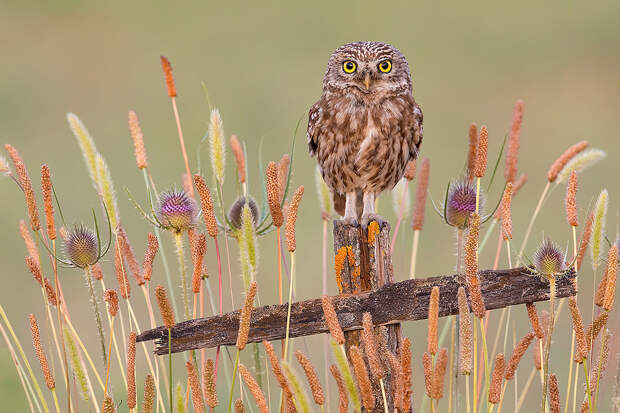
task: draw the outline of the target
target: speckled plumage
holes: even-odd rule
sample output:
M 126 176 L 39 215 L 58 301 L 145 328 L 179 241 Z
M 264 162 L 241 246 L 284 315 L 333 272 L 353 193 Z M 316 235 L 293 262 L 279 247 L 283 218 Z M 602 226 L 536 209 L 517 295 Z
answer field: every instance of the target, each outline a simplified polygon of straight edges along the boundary
M 376 42 L 358 42 L 342 46 L 333 53 L 329 60 L 323 83 L 323 95 L 310 109 L 307 134 L 309 151 L 312 156 L 316 155 L 322 175 L 333 194 L 335 208 L 341 215 L 345 215 L 343 198 L 347 198 L 347 204 L 355 204 L 363 193 L 364 205 L 364 214 L 374 213 L 370 204 L 381 192 L 392 188 L 402 177 L 409 160 L 416 158 L 423 134 L 423 115 L 412 94 L 412 83 L 407 60 L 399 51 L 387 44 Z M 353 61 L 357 67 L 353 73 L 347 73 L 342 65 L 348 61 Z M 379 64 L 387 60 L 391 62 L 391 70 L 387 73 L 380 71 Z M 351 215 L 356 205 L 348 205 L 347 217 L 359 218 L 359 202 L 356 217 Z

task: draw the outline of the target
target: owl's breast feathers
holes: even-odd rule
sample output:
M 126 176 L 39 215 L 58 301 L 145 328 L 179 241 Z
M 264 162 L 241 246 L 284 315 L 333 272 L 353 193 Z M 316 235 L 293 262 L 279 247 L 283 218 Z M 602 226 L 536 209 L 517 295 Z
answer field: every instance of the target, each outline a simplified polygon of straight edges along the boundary
M 379 97 L 367 98 L 345 93 L 337 94 L 326 92 L 310 110 L 307 135 L 310 154 L 316 155 L 324 179 L 333 192 L 341 194 L 353 191 L 369 191 L 379 193 L 394 186 L 402 176 L 409 160 L 416 158 L 423 134 L 423 121 L 422 112 L 410 92 Z

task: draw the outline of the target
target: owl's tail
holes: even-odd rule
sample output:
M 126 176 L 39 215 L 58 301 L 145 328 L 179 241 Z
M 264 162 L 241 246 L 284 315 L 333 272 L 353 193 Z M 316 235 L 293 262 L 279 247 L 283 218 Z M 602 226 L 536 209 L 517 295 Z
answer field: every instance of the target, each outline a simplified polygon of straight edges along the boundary
M 339 194 L 334 192 L 332 195 L 334 209 L 339 215 L 344 216 L 345 214 L 345 210 L 346 198 L 344 194 Z M 356 206 L 358 219 L 360 218 L 363 212 L 363 193 L 360 191 L 357 192 Z

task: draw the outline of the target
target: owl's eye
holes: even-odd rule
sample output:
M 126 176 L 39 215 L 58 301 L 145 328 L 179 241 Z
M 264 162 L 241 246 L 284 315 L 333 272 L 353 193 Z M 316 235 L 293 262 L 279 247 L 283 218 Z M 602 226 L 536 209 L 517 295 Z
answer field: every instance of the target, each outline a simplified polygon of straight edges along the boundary
M 392 63 L 391 60 L 382 60 L 378 65 L 379 70 L 384 73 L 388 73 L 390 72 L 392 67 Z
M 349 74 L 355 72 L 357 66 L 355 62 L 348 60 L 343 63 L 343 70 L 347 73 Z

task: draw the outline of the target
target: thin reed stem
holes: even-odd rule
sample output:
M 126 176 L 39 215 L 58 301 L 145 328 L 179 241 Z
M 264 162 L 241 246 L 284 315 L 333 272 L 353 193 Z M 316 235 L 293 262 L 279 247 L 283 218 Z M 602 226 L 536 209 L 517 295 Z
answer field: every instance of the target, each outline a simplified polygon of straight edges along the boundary
M 288 348 L 289 342 L 289 338 L 290 322 L 292 301 L 294 281 L 295 271 L 295 250 L 290 253 L 291 268 L 290 273 L 289 294 L 288 298 L 287 319 L 284 352 L 283 359 L 287 361 Z
M 414 279 L 415 277 L 416 263 L 417 257 L 417 253 L 419 241 L 419 234 L 420 230 L 414 230 L 414 233 L 412 249 L 411 253 L 410 272 L 410 279 Z
M 404 205 L 405 207 L 405 199 L 409 196 L 408 193 L 409 180 L 406 178 L 404 183 L 405 187 L 401 195 L 399 202 L 399 208 L 397 222 L 395 226 L 394 233 L 391 240 L 390 247 L 390 253 L 392 254 L 393 252 L 398 233 L 402 222 L 405 210 Z
M 533 228 L 534 223 L 541 209 L 544 202 L 546 196 L 550 188 L 551 182 L 547 181 L 546 185 L 540 197 L 536 207 L 528 225 L 525 236 L 522 242 L 517 259 L 517 266 L 521 263 L 523 257 L 523 253 L 530 235 Z
M 544 382 L 543 384 L 541 413 L 545 413 L 547 405 L 547 392 L 549 377 L 549 365 L 550 351 L 555 320 L 555 299 L 556 293 L 555 276 L 551 275 L 549 278 L 550 286 L 550 312 L 548 333 L 546 338 L 543 367 L 544 373 Z
M 109 326 L 110 335 L 109 340 L 108 350 L 108 354 L 106 366 L 106 376 L 102 404 L 102 410 L 104 409 L 104 405 L 107 394 L 108 387 L 109 381 L 110 366 L 111 356 L 112 350 L 114 321 L 115 317 L 112 317 Z
M 186 172 L 187 176 L 191 178 L 191 175 L 188 160 L 187 154 L 184 141 L 182 129 L 181 127 L 179 114 L 176 102 L 176 97 L 172 95 L 171 99 L 174 115 L 178 133 L 179 139 L 180 144 Z M 190 185 L 190 192 L 193 197 L 194 194 L 193 187 Z
M 181 283 L 183 295 L 184 310 L 185 320 L 190 320 L 190 309 L 188 288 L 186 271 L 185 266 L 185 262 L 184 245 L 182 237 L 182 233 L 176 232 L 174 235 L 175 239 L 175 243 L 178 261 L 180 270 L 181 278 Z
M 83 273 L 87 283 L 90 295 L 90 300 L 92 309 L 95 316 L 96 325 L 103 357 L 104 367 L 107 362 L 106 348 L 103 330 L 103 325 L 101 319 L 101 315 L 95 293 L 92 281 L 92 277 L 90 267 L 87 267 Z
M 587 363 L 587 359 L 584 359 L 582 365 L 583 363 L 583 368 L 585 376 L 586 386 L 587 396 L 588 400 L 589 412 L 595 412 L 591 409 L 593 409 L 593 405 L 592 401 L 590 383 L 588 370 Z
M 234 365 L 232 377 L 232 381 L 230 387 L 229 403 L 228 408 L 228 413 L 231 413 L 232 407 L 232 403 L 234 390 L 235 382 L 236 377 L 239 364 L 239 359 L 240 351 L 241 350 L 237 349 Z

